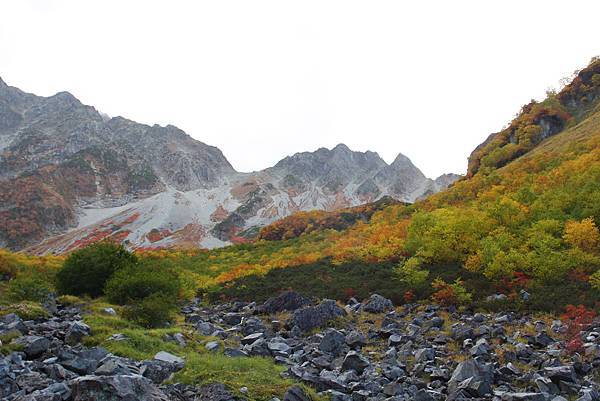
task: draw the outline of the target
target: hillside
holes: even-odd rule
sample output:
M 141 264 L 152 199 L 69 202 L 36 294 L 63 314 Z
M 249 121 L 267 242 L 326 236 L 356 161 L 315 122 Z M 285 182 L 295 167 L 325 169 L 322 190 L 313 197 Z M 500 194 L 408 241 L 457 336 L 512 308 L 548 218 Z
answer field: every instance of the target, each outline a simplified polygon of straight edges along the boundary
M 386 196 L 408 202 L 435 192 L 451 184 L 458 176 L 450 174 L 430 180 L 401 153 L 390 166 L 374 152 L 356 152 L 341 144 L 332 149 L 323 148 L 286 157 L 274 166 L 254 173 L 237 173 L 219 149 L 196 140 L 174 126 L 148 126 L 120 117 L 109 118 L 65 91 L 49 97 L 40 97 L 9 86 L 0 79 L 0 239 L 0 246 L 16 249 L 29 248 L 32 253 L 66 252 L 105 238 L 121 241 L 131 248 L 158 248 L 179 246 L 211 248 L 245 240 L 263 226 L 297 211 L 336 210 L 371 202 Z
M 112 241 L 94 242 L 139 222 L 123 209 L 84 241 L 64 234 L 32 250 L 69 249 L 69 240 L 81 247 L 65 256 L 37 256 L 0 250 L 0 358 L 3 368 L 0 396 L 9 400 L 145 399 L 150 401 L 243 400 L 325 401 L 378 400 L 597 400 L 600 353 L 600 229 L 600 79 L 600 61 L 593 61 L 571 84 L 542 102 L 527 105 L 506 130 L 490 136 L 471 156 L 469 175 L 443 191 L 411 204 L 383 195 L 375 202 L 332 210 L 300 211 L 259 229 L 257 241 L 209 250 L 192 248 L 130 250 Z M 355 153 L 341 145 L 334 149 L 296 155 L 273 167 L 297 177 L 283 180 L 297 189 L 304 181 L 333 192 L 350 182 L 394 183 L 397 176 L 389 171 L 413 168 L 403 156 L 390 166 L 380 163 L 374 153 Z M 173 216 L 161 215 L 166 196 L 177 200 L 168 209 L 184 217 L 191 192 L 168 187 L 145 199 L 148 216 L 173 221 Z M 563 102 L 579 81 L 595 83 L 569 102 Z M 235 213 L 244 214 L 263 205 L 252 188 L 250 202 Z M 348 175 L 348 168 L 356 164 L 360 173 Z M 410 188 L 408 181 L 397 185 Z
M 600 61 L 595 61 L 577 76 L 571 85 L 532 107 L 545 109 L 566 99 L 578 82 L 596 82 L 596 86 L 586 88 L 585 96 L 561 105 L 561 112 L 569 115 L 562 129 L 545 130 L 544 119 L 530 120 L 531 107 L 525 107 L 510 126 L 529 120 L 529 130 L 543 136 L 527 144 L 519 156 L 514 153 L 502 163 L 471 170 L 470 177 L 456 182 L 451 188 L 411 205 L 392 205 L 375 212 L 367 222 L 361 220 L 345 230 L 337 231 L 331 222 L 321 227 L 301 214 L 283 220 L 263 229 L 260 236 L 266 240 L 286 238 L 282 241 L 261 241 L 256 244 L 230 247 L 176 260 L 202 276 L 206 286 L 233 297 L 271 292 L 290 287 L 300 287 L 344 298 L 344 291 L 364 295 L 385 285 L 390 296 L 401 302 L 405 290 L 424 297 L 432 293 L 431 283 L 439 275 L 451 282 L 460 276 L 479 299 L 498 292 L 514 297 L 522 290 L 535 294 L 540 307 L 555 307 L 576 302 L 591 305 L 600 299 L 591 285 L 600 281 L 600 261 L 598 227 L 600 220 L 600 113 L 597 99 L 600 83 L 590 71 L 600 71 Z M 503 131 L 486 140 L 497 149 L 512 148 L 510 141 L 501 146 L 507 132 Z M 376 271 L 380 266 L 379 279 L 363 280 L 360 271 Z M 475 151 L 484 159 L 495 152 L 490 144 Z M 340 216 L 329 214 L 319 217 L 319 221 L 339 220 Z M 311 225 L 309 230 L 294 228 Z

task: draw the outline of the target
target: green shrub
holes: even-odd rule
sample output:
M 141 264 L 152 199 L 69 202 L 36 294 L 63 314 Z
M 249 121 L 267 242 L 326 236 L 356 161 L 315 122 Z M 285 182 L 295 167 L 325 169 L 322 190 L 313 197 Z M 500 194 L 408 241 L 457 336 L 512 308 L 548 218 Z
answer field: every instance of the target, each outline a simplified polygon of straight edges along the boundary
M 28 301 L 43 302 L 47 300 L 51 292 L 50 284 L 42 276 L 35 274 L 28 274 L 24 275 L 20 275 L 10 281 L 8 285 L 7 292 L 10 299 L 14 301 Z
M 134 265 L 137 261 L 136 257 L 121 245 L 109 242 L 100 242 L 74 252 L 67 258 L 62 268 L 57 274 L 57 289 L 59 293 L 73 295 L 88 295 L 95 297 L 102 295 L 107 281 L 113 273 L 124 267 Z
M 179 294 L 180 284 L 178 276 L 169 269 L 163 268 L 153 265 L 141 264 L 122 269 L 116 272 L 109 280 L 106 285 L 105 292 L 109 301 L 121 305 L 134 303 L 142 300 L 157 293 L 165 296 L 174 301 L 176 300 Z
M 144 327 L 149 328 L 163 327 L 174 320 L 176 308 L 176 302 L 174 298 L 164 294 L 154 293 L 147 297 L 136 302 L 126 307 L 123 312 L 123 316 L 127 319 Z

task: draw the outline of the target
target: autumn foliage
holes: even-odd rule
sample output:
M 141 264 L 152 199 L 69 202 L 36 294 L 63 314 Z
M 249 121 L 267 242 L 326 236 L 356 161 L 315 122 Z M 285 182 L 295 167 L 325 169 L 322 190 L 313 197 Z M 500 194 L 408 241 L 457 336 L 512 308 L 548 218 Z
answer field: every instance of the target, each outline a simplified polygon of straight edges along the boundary
M 566 337 L 567 339 L 566 344 L 566 348 L 570 353 L 581 352 L 583 347 L 583 342 L 581 336 L 581 332 L 587 329 L 592 323 L 596 316 L 596 312 L 588 309 L 582 305 L 575 306 L 573 305 L 566 305 L 565 312 L 560 318 L 567 327 Z

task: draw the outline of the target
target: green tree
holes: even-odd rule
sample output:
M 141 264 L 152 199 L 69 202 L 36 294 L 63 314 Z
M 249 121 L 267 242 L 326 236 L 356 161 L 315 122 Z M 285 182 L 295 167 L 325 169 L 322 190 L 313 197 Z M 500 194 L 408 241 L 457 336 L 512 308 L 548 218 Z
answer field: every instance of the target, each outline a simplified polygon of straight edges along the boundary
M 60 271 L 56 275 L 56 286 L 59 293 L 71 295 L 88 295 L 94 297 L 101 296 L 104 292 L 104 288 L 106 283 L 113 273 L 125 267 L 133 265 L 138 262 L 136 256 L 121 245 L 111 242 L 100 242 L 74 252 L 69 255 Z

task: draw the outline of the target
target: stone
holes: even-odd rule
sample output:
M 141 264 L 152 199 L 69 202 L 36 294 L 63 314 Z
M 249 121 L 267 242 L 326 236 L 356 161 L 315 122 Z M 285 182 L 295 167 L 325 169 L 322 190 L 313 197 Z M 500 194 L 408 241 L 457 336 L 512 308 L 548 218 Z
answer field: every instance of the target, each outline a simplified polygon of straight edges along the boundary
M 167 396 L 161 391 L 148 379 L 138 375 L 95 376 L 90 375 L 78 377 L 69 383 L 71 388 L 71 396 L 73 401 L 89 401 L 93 400 L 112 401 L 132 401 L 136 400 L 153 401 L 168 401 Z
M 312 401 L 312 399 L 304 390 L 304 389 L 299 386 L 293 386 L 288 389 L 284 395 L 283 401 Z
M 492 393 L 493 373 L 491 366 L 485 365 L 473 359 L 469 359 L 458 364 L 451 377 L 448 383 L 448 391 L 451 393 L 461 389 L 467 389 L 474 393 L 477 396 L 481 397 Z
M 300 308 L 311 305 L 311 301 L 300 294 L 293 291 L 287 291 L 276 297 L 270 298 L 262 305 L 258 306 L 256 309 L 257 313 L 268 314 L 272 314 L 285 311 L 294 311 Z
M 546 397 L 543 393 L 523 392 L 511 393 L 513 392 L 506 392 L 501 395 L 501 400 L 504 401 L 546 401 Z
M 336 304 L 334 300 L 324 300 L 316 306 L 312 306 L 304 307 L 295 311 L 292 316 L 290 322 L 290 327 L 297 326 L 302 332 L 306 332 L 315 328 L 323 326 L 324 324 L 333 319 L 346 315 L 346 312 Z
M 68 344 L 74 345 L 81 342 L 82 338 L 91 334 L 91 328 L 86 324 L 81 321 L 73 321 L 70 325 L 68 330 L 65 336 L 65 342 Z
M 330 329 L 326 331 L 319 345 L 319 349 L 324 352 L 333 354 L 337 356 L 341 353 L 344 347 L 346 341 L 346 337 L 339 331 L 334 329 Z
M 65 368 L 81 375 L 88 375 L 95 371 L 103 358 L 107 356 L 108 352 L 104 348 L 98 347 L 86 349 L 76 353 L 68 351 L 61 352 L 59 355 L 60 363 Z
M 114 316 L 116 315 L 116 311 L 111 307 L 106 307 L 108 308 L 103 308 L 103 312 L 106 314 Z
M 248 335 L 245 337 L 241 339 L 241 344 L 244 345 L 248 345 L 252 344 L 256 341 L 260 339 L 264 338 L 264 333 L 260 332 L 258 333 L 256 333 Z
M 424 349 L 420 349 L 415 352 L 415 361 L 421 363 L 433 361 L 435 358 L 435 351 L 431 348 L 422 348 Z
M 344 371 L 353 370 L 359 374 L 362 374 L 364 370 L 370 366 L 370 364 L 368 360 L 356 351 L 349 351 L 346 355 L 343 361 L 341 369 Z
M 393 305 L 392 301 L 378 294 L 372 294 L 362 308 L 363 312 L 376 313 L 382 313 L 393 309 Z
M 107 341 L 125 341 L 129 339 L 130 338 L 121 333 L 117 333 L 113 334 L 107 338 Z
M 365 337 L 360 331 L 354 330 L 353 330 L 346 336 L 345 341 L 348 346 L 353 348 L 356 347 L 360 347 L 365 346 L 367 342 Z
M 145 377 L 149 379 L 156 384 L 160 384 L 172 377 L 173 373 L 181 369 L 184 366 L 181 364 L 172 363 L 159 360 L 147 360 L 142 362 L 140 373 Z
M 210 352 L 215 352 L 219 350 L 220 346 L 219 342 L 215 341 L 212 341 L 205 344 L 205 348 Z
M 129 366 L 120 358 L 109 358 L 101 363 L 101 365 L 94 371 L 94 375 L 106 376 L 119 375 L 129 375 L 137 373 L 137 371 Z
M 169 363 L 176 364 L 184 364 L 184 360 L 181 358 L 177 356 L 167 352 L 163 351 L 159 351 L 154 357 L 155 360 L 157 360 Z
M 31 335 L 33 336 L 26 336 L 20 337 L 14 340 L 14 343 L 18 345 L 23 347 L 23 351 L 29 358 L 33 358 L 38 356 L 44 353 L 50 346 L 50 340 L 46 337 Z

